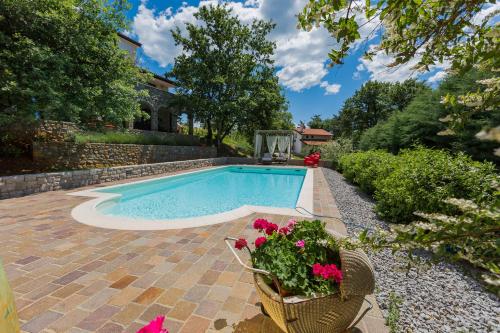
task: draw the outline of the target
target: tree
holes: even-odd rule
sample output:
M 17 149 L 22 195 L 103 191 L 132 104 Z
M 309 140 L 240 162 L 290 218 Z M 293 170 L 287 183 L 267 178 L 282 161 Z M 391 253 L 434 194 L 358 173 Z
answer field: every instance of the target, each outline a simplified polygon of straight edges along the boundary
M 335 38 L 339 46 L 328 54 L 333 65 L 342 64 L 342 60 L 348 53 L 354 42 L 361 38 L 360 29 L 369 22 L 379 22 L 376 27 L 383 27 L 380 46 L 366 53 L 365 57 L 370 60 L 376 51 L 382 51 L 394 57 L 394 61 L 388 67 L 392 67 L 407 63 L 411 60 L 418 59 L 415 70 L 428 71 L 434 64 L 446 61 L 451 62 L 451 70 L 455 73 L 464 73 L 476 66 L 482 71 L 498 73 L 500 64 L 500 42 L 500 25 L 492 20 L 500 11 L 492 11 L 487 15 L 479 14 L 487 4 L 495 4 L 493 0 L 470 1 L 466 0 L 453 1 L 443 0 L 428 1 L 416 0 L 381 0 L 374 2 L 366 1 L 363 9 L 355 0 L 330 0 L 322 1 L 310 0 L 299 17 L 299 24 L 303 29 L 310 30 L 314 26 L 323 25 Z M 480 91 L 470 91 L 458 96 L 452 94 L 444 96 L 443 102 L 453 108 L 458 104 L 466 106 L 443 120 L 448 123 L 449 129 L 447 134 L 454 135 L 457 129 L 461 129 L 474 113 L 497 112 L 500 101 L 500 77 L 496 75 L 488 79 L 479 81 L 485 88 Z M 495 139 L 500 135 L 500 127 L 497 123 L 490 133 L 482 137 Z M 496 152 L 500 155 L 500 149 Z
M 411 79 L 400 83 L 393 83 L 373 81 L 369 81 L 356 91 L 354 95 L 346 100 L 339 114 L 332 119 L 331 124 L 331 129 L 336 137 L 352 137 L 355 144 L 359 141 L 360 135 L 366 130 L 374 126 L 379 122 L 387 119 L 393 113 L 406 107 L 418 92 L 430 89 L 422 83 Z
M 307 125 L 311 128 L 325 129 L 326 127 L 326 122 L 323 121 L 320 115 L 316 114 L 317 115 L 314 115 L 308 123 Z
M 124 13 L 128 7 L 125 1 L 110 1 L 105 4 L 101 1 L 67 0 L 2 0 L 0 7 L 0 126 L 6 128 L 14 124 L 25 124 L 38 118 L 86 123 L 91 122 L 105 122 L 119 125 L 141 114 L 138 97 L 144 94 L 135 90 L 138 82 L 144 81 L 146 77 L 134 64 L 118 46 L 118 38 L 116 32 L 127 27 Z
M 167 75 L 175 79 L 179 87 L 176 92 L 177 99 L 193 110 L 196 118 L 206 125 L 209 141 L 215 132 L 216 145 L 220 147 L 223 139 L 236 128 L 251 128 L 250 124 L 256 124 L 270 126 L 275 115 L 286 110 L 287 105 L 276 76 L 272 57 L 275 47 L 274 43 L 267 40 L 267 36 L 274 27 L 272 23 L 255 19 L 251 25 L 244 25 L 226 5 L 202 6 L 194 16 L 203 24 L 186 24 L 187 36 L 183 36 L 179 28 L 171 32 L 176 44 L 182 46 L 184 52 L 176 58 L 173 69 Z M 264 120 L 267 124 L 260 123 Z
M 430 147 L 450 149 L 457 152 L 464 151 L 477 160 L 488 160 L 499 163 L 499 159 L 492 153 L 495 146 L 495 142 L 479 140 L 476 135 L 481 129 L 491 127 L 500 121 L 500 114 L 493 112 L 478 113 L 471 116 L 468 122 L 452 136 L 443 136 L 438 134 L 446 129 L 446 125 L 439 120 L 451 114 L 460 112 L 464 105 L 456 105 L 452 108 L 446 106 L 441 103 L 441 96 L 446 95 L 458 96 L 468 91 L 479 91 L 482 87 L 477 81 L 486 79 L 493 74 L 472 70 L 463 75 L 451 75 L 444 79 L 436 90 L 424 90 L 417 94 L 404 110 L 394 113 L 385 121 L 380 122 L 363 133 L 361 137 L 359 147 L 364 150 L 375 149 L 385 149 L 395 154 L 402 148 L 408 148 L 416 143 L 420 143 Z

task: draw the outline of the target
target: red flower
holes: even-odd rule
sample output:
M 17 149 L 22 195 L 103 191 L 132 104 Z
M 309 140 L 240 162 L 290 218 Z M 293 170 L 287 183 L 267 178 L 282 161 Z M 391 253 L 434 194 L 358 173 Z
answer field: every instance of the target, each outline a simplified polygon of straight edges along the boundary
M 247 241 L 243 238 L 238 239 L 235 243 L 235 248 L 239 250 L 240 250 L 247 246 Z
M 283 227 L 279 229 L 279 233 L 283 235 L 288 235 L 290 232 L 289 228 L 285 226 L 286 227 Z
M 261 230 L 266 229 L 269 223 L 266 219 L 256 219 L 253 225 L 254 229 Z
M 268 223 L 268 224 L 265 229 L 265 233 L 268 235 L 272 235 L 274 233 L 272 232 L 278 231 L 278 225 L 277 225 L 273 223 Z
M 313 275 L 316 276 L 320 276 L 322 274 L 323 270 L 323 266 L 321 264 L 317 263 L 315 265 L 314 263 L 312 267 L 313 269 Z
M 313 271 L 313 275 L 317 277 L 321 276 L 324 279 L 331 279 L 335 281 L 336 283 L 340 283 L 342 281 L 343 277 L 342 271 L 338 269 L 336 265 L 334 264 L 328 264 L 324 266 L 318 263 L 317 263 L 312 266 Z
M 259 237 L 255 240 L 255 244 L 256 248 L 258 248 L 262 246 L 267 240 L 267 238 L 265 237 Z

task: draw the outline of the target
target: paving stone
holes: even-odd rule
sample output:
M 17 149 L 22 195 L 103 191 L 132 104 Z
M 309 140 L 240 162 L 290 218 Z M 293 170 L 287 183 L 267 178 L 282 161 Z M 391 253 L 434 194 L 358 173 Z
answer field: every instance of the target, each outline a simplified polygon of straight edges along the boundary
M 169 312 L 169 317 L 180 320 L 185 320 L 189 317 L 196 307 L 196 304 L 189 302 L 181 300 L 179 301 L 178 301 L 174 308 Z
M 65 298 L 73 294 L 83 288 L 83 285 L 82 285 L 75 283 L 71 283 L 67 285 L 52 293 L 52 296 L 60 298 Z
M 181 333 L 205 333 L 208 328 L 210 324 L 210 320 L 201 317 L 195 316 L 191 316 L 187 321 L 181 330 Z
M 86 272 L 77 270 L 67 274 L 58 279 L 53 281 L 53 283 L 57 284 L 66 285 L 70 283 L 84 275 L 87 274 Z
M 62 314 L 55 312 L 51 311 L 47 311 L 32 319 L 22 326 L 22 330 L 28 332 L 32 333 L 36 333 L 41 331 L 53 322 L 55 321 L 62 316 Z
M 85 318 L 89 316 L 90 312 L 80 309 L 76 308 L 63 316 L 49 325 L 48 328 L 53 331 L 57 333 L 62 333 L 67 331 L 80 322 Z
M 119 289 L 123 289 L 136 280 L 137 278 L 136 276 L 128 275 L 126 275 L 117 281 L 113 283 L 110 287 L 111 288 Z
M 153 305 L 149 306 L 141 316 L 140 319 L 141 320 L 145 322 L 149 322 L 158 317 L 159 316 L 167 316 L 167 315 L 170 310 L 170 308 L 163 306 L 159 304 L 151 304 Z
M 207 294 L 210 290 L 208 286 L 202 286 L 198 285 L 193 287 L 182 297 L 186 300 L 193 302 L 198 302 L 204 299 Z
M 130 303 L 120 310 L 120 312 L 115 315 L 112 319 L 113 321 L 118 323 L 124 326 L 128 326 L 135 320 L 145 311 L 146 307 L 146 306 L 134 303 Z
M 103 305 L 92 313 L 78 324 L 77 327 L 88 330 L 93 331 L 97 330 L 101 326 L 111 317 L 119 311 L 119 308 L 107 305 Z
M 186 293 L 186 291 L 182 289 L 175 288 L 171 288 L 167 290 L 157 299 L 157 303 L 169 306 L 173 306 L 178 300 L 180 298 Z
M 123 328 L 122 326 L 115 323 L 105 323 L 101 328 L 96 331 L 96 333 L 121 333 L 123 332 Z
M 149 304 L 156 300 L 163 292 L 164 290 L 160 288 L 155 287 L 151 287 L 147 289 L 142 293 L 135 299 L 134 300 L 135 303 L 144 304 Z

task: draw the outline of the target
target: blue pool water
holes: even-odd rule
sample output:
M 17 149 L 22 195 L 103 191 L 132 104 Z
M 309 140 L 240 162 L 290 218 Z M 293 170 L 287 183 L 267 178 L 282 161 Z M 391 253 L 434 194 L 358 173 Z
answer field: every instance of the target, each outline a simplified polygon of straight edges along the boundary
M 190 174 L 182 175 L 140 183 L 120 186 L 107 189 L 97 190 L 101 192 L 122 194 L 118 199 L 102 203 L 97 208 L 101 213 L 108 215 L 150 219 L 165 219 L 184 218 L 215 214 L 235 209 L 244 205 L 267 206 L 286 208 L 295 208 L 306 172 L 303 168 L 268 168 L 231 166 Z

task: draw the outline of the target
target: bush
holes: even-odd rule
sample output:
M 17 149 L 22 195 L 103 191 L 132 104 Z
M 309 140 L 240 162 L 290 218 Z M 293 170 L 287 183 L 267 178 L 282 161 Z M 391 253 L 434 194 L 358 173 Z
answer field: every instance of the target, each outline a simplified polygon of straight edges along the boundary
M 469 200 L 451 198 L 446 200 L 447 204 L 454 206 L 457 210 L 457 215 L 448 215 L 435 213 L 429 214 L 424 213 L 418 214 L 425 220 L 412 223 L 407 226 L 395 226 L 390 233 L 380 230 L 370 234 L 366 230 L 361 234 L 360 240 L 374 249 L 389 248 L 395 251 L 405 250 L 410 262 L 419 258 L 412 255 L 416 250 L 426 250 L 432 253 L 438 258 L 444 258 L 459 261 L 465 261 L 486 271 L 482 276 L 483 280 L 487 283 L 491 290 L 499 295 L 500 291 L 500 265 L 499 261 L 500 245 L 498 241 L 500 234 L 500 212 L 498 208 L 500 203 L 500 189 L 497 184 L 493 184 L 492 189 L 494 198 L 493 202 L 478 205 Z
M 339 163 L 345 177 L 352 182 L 358 184 L 362 190 L 370 194 L 375 191 L 374 181 L 386 178 L 394 169 L 398 161 L 397 157 L 391 154 L 381 150 L 376 151 L 358 152 L 342 156 Z
M 194 144 L 191 138 L 179 136 L 170 136 L 148 135 L 125 132 L 113 131 L 108 132 L 80 133 L 76 134 L 74 139 L 76 143 L 99 143 L 122 144 L 158 145 L 167 145 L 190 146 Z
M 444 202 L 444 200 L 453 197 L 457 197 L 470 200 L 477 204 L 492 202 L 493 198 L 492 182 L 499 181 L 494 165 L 490 163 L 483 163 L 474 161 L 462 152 L 454 156 L 443 150 L 436 150 L 420 147 L 414 149 L 403 150 L 397 158 L 399 163 L 394 164 L 395 168 L 385 177 L 380 177 L 373 182 L 375 189 L 376 209 L 379 215 L 392 222 L 399 223 L 410 223 L 415 217 L 414 212 L 451 214 L 457 212 L 455 208 Z
M 396 156 L 384 151 L 377 151 L 357 152 L 345 155 L 340 160 L 340 167 L 345 177 L 352 182 L 358 184 L 362 190 L 373 195 L 377 201 L 376 210 L 380 216 L 391 222 L 398 223 L 410 223 L 415 217 L 414 212 L 454 214 L 457 210 L 443 201 L 448 198 L 455 197 L 471 200 L 477 204 L 492 202 L 493 194 L 491 183 L 500 181 L 494 165 L 488 161 L 484 163 L 475 161 L 463 153 L 453 155 L 443 150 L 436 150 L 420 147 L 413 149 L 402 150 L 401 154 Z
M 339 161 L 341 157 L 352 152 L 353 152 L 353 144 L 351 139 L 345 138 L 339 138 L 339 139 L 332 141 L 318 147 L 317 149 L 321 154 L 323 160 L 332 160 L 332 165 L 335 169 L 339 169 Z

